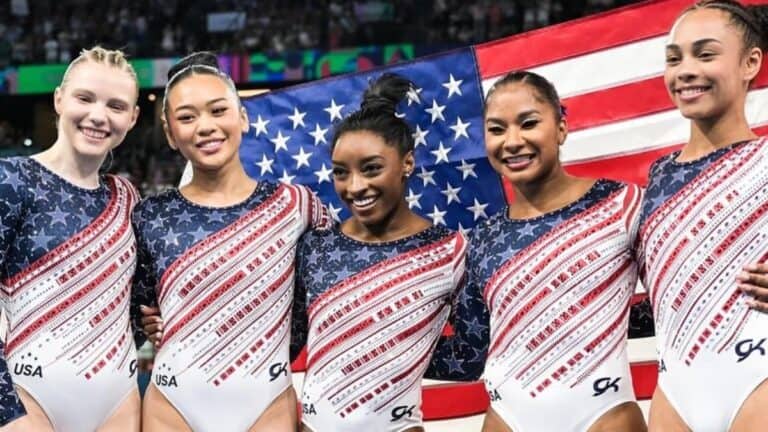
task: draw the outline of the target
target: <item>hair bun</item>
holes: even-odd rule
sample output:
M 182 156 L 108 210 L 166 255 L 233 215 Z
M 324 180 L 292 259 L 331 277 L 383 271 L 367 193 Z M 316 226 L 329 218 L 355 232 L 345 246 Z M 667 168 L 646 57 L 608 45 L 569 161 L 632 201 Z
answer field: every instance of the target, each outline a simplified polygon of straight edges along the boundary
M 184 57 L 177 63 L 170 68 L 168 72 L 167 77 L 169 80 L 180 71 L 188 67 L 195 66 L 206 66 L 211 67 L 217 70 L 220 70 L 217 57 L 215 54 L 207 51 L 201 51 L 190 54 Z
M 399 75 L 392 73 L 384 73 L 370 85 L 364 93 L 360 108 L 361 111 L 378 114 L 383 114 L 394 115 L 396 111 L 396 106 L 406 95 L 413 87 L 413 83 L 409 80 Z

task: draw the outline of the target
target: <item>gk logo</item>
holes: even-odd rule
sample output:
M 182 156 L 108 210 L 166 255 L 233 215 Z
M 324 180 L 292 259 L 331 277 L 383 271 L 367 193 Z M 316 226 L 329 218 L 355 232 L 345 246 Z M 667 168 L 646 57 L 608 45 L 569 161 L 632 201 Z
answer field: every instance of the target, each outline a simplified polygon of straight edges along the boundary
M 406 416 L 410 418 L 413 414 L 413 411 L 416 405 L 406 406 L 398 406 L 393 409 L 391 413 L 392 417 L 391 422 L 394 422 L 399 420 Z
M 753 352 L 759 351 L 760 355 L 764 356 L 766 355 L 766 351 L 763 345 L 766 341 L 766 338 L 762 338 L 756 342 L 752 339 L 746 339 L 738 342 L 735 346 L 735 350 L 736 354 L 739 358 L 736 362 L 740 362 L 748 358 Z
M 281 363 L 276 363 L 271 365 L 269 370 L 270 376 L 270 382 L 271 382 L 277 379 L 282 375 L 287 376 L 288 374 L 288 362 L 283 362 Z
M 614 389 L 614 393 L 619 391 L 618 383 L 622 377 L 618 377 L 612 380 L 610 377 L 604 377 L 596 380 L 593 384 L 593 388 L 594 392 L 593 397 L 599 396 L 605 393 L 610 389 Z

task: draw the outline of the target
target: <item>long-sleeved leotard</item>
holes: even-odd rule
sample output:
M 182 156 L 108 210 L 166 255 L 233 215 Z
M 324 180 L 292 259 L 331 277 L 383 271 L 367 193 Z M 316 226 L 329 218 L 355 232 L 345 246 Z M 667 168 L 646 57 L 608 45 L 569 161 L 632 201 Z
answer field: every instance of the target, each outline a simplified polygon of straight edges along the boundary
M 14 382 L 30 394 L 44 410 L 56 431 L 95 430 L 136 387 L 136 354 L 132 343 L 128 310 L 131 278 L 135 267 L 135 242 L 130 222 L 130 214 L 139 195 L 126 180 L 112 176 L 103 177 L 98 189 L 83 189 L 68 182 L 29 157 L 0 160 L 0 248 L 2 267 L 2 298 L 10 322 L 5 349 Z M 4 379 L 2 419 L 7 420 L 22 411 L 8 379 Z
M 310 232 L 303 238 L 298 253 L 297 299 L 293 337 L 300 343 L 307 333 L 307 369 L 302 392 L 303 422 L 314 431 L 400 431 L 422 424 L 421 405 L 421 380 L 449 313 L 451 301 L 464 275 L 465 240 L 461 234 L 436 226 L 400 240 L 382 243 L 363 243 L 350 238 L 337 229 L 323 232 Z
M 194 431 L 242 431 L 248 429 L 275 398 L 291 385 L 289 363 L 290 325 L 293 297 L 295 250 L 300 236 L 310 227 L 329 227 L 330 218 L 319 200 L 305 187 L 260 182 L 251 196 L 242 203 L 224 208 L 205 207 L 189 202 L 177 189 L 145 200 L 137 206 L 134 222 L 139 248 L 139 265 L 134 293 L 134 317 L 139 318 L 137 305 L 158 303 L 164 322 L 164 332 L 153 370 L 153 383 L 175 407 Z
M 634 400 L 626 348 L 629 303 L 637 282 L 636 268 L 631 248 L 641 196 L 640 187 L 599 179 L 582 198 L 559 210 L 534 218 L 522 220 L 509 219 L 506 211 L 493 216 L 473 229 L 468 256 L 468 282 L 457 300 L 454 324 L 455 336 L 439 344 L 432 367 L 432 376 L 447 379 L 476 379 L 483 372 L 492 407 L 515 432 L 544 431 L 585 431 L 600 415 L 618 404 Z
M 735 277 L 747 263 L 766 261 L 768 254 L 768 140 L 763 139 L 735 144 L 690 162 L 676 162 L 679 151 L 662 158 L 651 167 L 648 190 L 642 208 L 638 252 L 641 277 L 650 294 L 654 311 L 660 364 L 659 387 L 692 431 L 726 431 L 744 400 L 768 375 L 768 315 L 750 309 L 746 303 L 748 296 L 738 290 Z

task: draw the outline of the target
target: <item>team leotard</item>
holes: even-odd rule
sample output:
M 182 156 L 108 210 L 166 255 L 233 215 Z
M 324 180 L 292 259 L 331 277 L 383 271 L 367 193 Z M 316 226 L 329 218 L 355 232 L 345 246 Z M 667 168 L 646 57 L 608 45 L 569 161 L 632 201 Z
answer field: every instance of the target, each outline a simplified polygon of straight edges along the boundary
M 297 256 L 298 264 L 296 317 L 301 317 L 302 300 L 306 301 L 307 328 L 297 318 L 293 335 L 300 340 L 303 332 L 307 334 L 307 370 L 302 391 L 303 423 L 313 431 L 400 431 L 422 425 L 421 402 L 421 381 L 448 316 L 452 299 L 464 275 L 465 240 L 462 235 L 436 225 L 417 234 L 395 241 L 380 243 L 363 243 L 345 236 L 338 228 L 321 232 L 311 231 L 302 239 Z
M 509 218 L 507 211 L 492 216 L 474 229 L 468 254 L 468 283 L 458 299 L 453 338 L 440 345 L 434 364 L 436 377 L 476 379 L 484 369 L 484 377 L 492 408 L 516 432 L 585 431 L 606 411 L 622 403 L 635 400 L 627 355 L 626 340 L 630 301 L 637 282 L 637 274 L 631 247 L 642 193 L 638 187 L 599 179 L 582 198 L 561 209 L 535 218 L 519 220 Z
M 156 300 L 164 320 L 164 332 L 153 368 L 153 382 L 195 431 L 243 431 L 249 428 L 281 393 L 291 385 L 289 358 L 291 308 L 293 300 L 294 256 L 299 237 L 309 228 L 330 226 L 330 219 L 320 201 L 305 187 L 260 182 L 251 196 L 243 202 L 229 207 L 215 208 L 197 205 L 187 200 L 175 189 L 143 201 L 137 206 L 134 222 L 139 248 L 139 265 L 133 305 L 149 304 Z
M 766 355 L 768 332 L 768 315 L 750 309 L 745 301 L 749 298 L 737 289 L 735 278 L 745 264 L 765 261 L 768 256 L 768 144 L 764 138 L 715 151 L 700 159 L 688 162 L 676 162 L 679 152 L 663 157 L 652 166 L 647 194 L 642 207 L 638 252 L 641 277 L 650 294 L 655 318 L 660 367 L 658 384 L 671 404 L 693 431 L 727 431 L 743 401 L 768 375 L 768 359 Z
M 138 198 L 136 191 L 126 180 L 113 176 L 104 176 L 99 187 L 91 190 L 78 187 L 66 181 L 31 158 L 11 158 L 0 162 L 2 200 L 2 293 L 9 321 L 6 351 L 14 382 L 30 394 L 42 408 L 56 431 L 95 431 L 136 387 L 136 354 L 132 343 L 129 316 L 130 283 L 135 267 L 136 247 L 130 221 L 132 208 Z

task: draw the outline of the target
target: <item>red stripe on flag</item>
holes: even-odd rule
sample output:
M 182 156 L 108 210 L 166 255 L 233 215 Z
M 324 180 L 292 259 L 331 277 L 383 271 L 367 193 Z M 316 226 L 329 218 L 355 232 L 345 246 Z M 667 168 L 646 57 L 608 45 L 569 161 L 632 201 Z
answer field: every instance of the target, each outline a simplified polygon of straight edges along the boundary
M 567 117 L 570 132 L 614 122 L 633 119 L 646 115 L 676 109 L 668 94 L 662 77 L 656 77 L 627 84 L 563 99 L 563 104 L 568 110 Z M 768 87 L 768 67 L 765 66 L 753 85 L 753 89 Z
M 691 0 L 669 0 L 657 2 L 646 2 L 590 16 L 480 45 L 475 48 L 481 77 L 486 78 L 503 74 L 513 69 L 524 69 L 565 59 L 661 35 L 668 32 L 675 19 L 683 8 L 692 4 Z
M 561 60 L 666 34 L 682 10 L 692 4 L 693 0 L 667 0 L 645 2 L 524 33 L 500 40 L 478 45 L 475 48 L 481 78 L 487 78 L 503 74 L 511 70 L 525 69 Z M 745 0 L 744 4 L 767 4 L 767 0 Z

